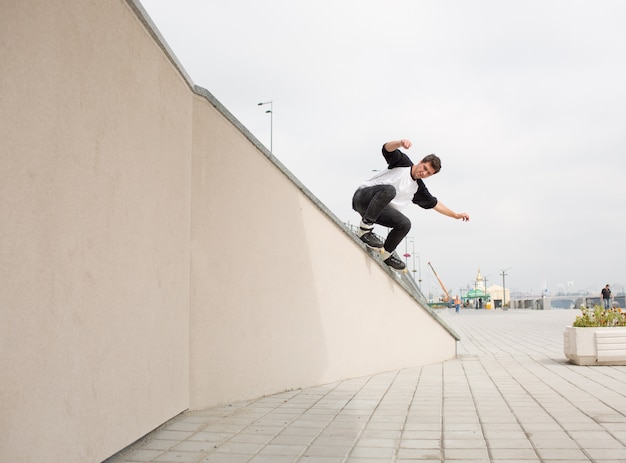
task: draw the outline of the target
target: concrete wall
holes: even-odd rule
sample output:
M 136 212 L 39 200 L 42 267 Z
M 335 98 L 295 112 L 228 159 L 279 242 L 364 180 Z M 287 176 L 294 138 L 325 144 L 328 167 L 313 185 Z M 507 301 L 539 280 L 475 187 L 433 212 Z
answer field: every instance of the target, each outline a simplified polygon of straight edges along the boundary
M 79 462 L 103 460 L 182 411 L 375 372 L 444 360 L 455 356 L 455 338 L 391 273 L 373 260 L 324 207 L 255 141 L 207 91 L 194 87 L 135 2 L 128 0 L 39 2 L 0 2 L 0 63 L 0 250 L 0 460 L 16 462 L 47 461 Z
M 0 60 L 3 64 L 0 74 L 0 320 L 0 390 L 0 460 L 14 462 L 99 461 L 188 407 L 190 197 L 192 98 L 187 84 L 124 1 L 89 2 L 73 1 L 2 1 L 0 8 Z
M 191 359 L 191 408 L 198 408 L 284 390 L 423 363 L 430 363 L 455 356 L 455 344 L 449 333 L 402 288 L 389 280 L 390 276 L 314 202 L 299 190 L 298 185 L 243 137 L 206 99 L 195 97 L 192 222 Z

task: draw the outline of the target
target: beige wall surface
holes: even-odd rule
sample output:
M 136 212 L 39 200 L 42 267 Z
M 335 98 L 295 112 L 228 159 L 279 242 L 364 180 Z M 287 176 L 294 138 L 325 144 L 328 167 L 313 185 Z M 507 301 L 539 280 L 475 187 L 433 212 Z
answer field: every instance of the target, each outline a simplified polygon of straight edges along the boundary
M 208 92 L 193 86 L 134 0 L 23 2 L 0 2 L 0 212 L 0 461 L 92 462 L 104 460 L 180 412 L 371 373 L 445 360 L 455 355 L 455 337 L 351 237 L 343 226 L 246 131 Z
M 382 270 L 380 266 L 300 191 L 295 184 L 253 146 L 204 99 L 197 96 L 194 107 L 194 137 L 192 218 L 191 347 L 191 408 L 200 408 L 298 387 L 329 382 L 370 373 L 448 359 L 455 355 L 455 341 L 442 326 Z
M 190 205 L 191 97 L 188 86 L 124 1 L 1 1 L 0 6 L 0 150 L 0 440 L 0 461 L 96 462 L 118 450 L 188 407 L 188 316 Z

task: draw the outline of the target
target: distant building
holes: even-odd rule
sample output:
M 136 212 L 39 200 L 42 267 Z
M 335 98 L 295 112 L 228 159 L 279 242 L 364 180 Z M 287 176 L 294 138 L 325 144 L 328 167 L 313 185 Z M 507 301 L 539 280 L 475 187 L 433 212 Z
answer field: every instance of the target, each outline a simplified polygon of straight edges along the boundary
M 498 308 L 502 307 L 503 291 L 503 286 L 493 285 L 485 290 L 490 297 L 494 304 L 494 308 Z M 508 288 L 505 290 L 506 302 L 507 304 L 510 303 L 510 292 Z
M 503 286 L 494 285 L 487 287 L 487 279 L 483 276 L 478 268 L 473 288 L 469 289 L 465 299 L 469 304 L 478 305 L 479 301 L 485 304 L 490 303 L 487 307 L 494 308 L 500 308 L 503 304 Z M 510 301 L 510 292 L 508 288 L 505 291 L 506 298 L 505 302 L 507 305 Z

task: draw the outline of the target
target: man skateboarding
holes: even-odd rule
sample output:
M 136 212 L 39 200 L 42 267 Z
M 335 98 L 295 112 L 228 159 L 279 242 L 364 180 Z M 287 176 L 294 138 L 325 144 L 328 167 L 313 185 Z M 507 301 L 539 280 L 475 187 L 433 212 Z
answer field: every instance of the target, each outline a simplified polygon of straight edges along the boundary
M 400 148 L 409 149 L 413 144 L 405 138 L 400 140 L 387 142 L 383 145 L 382 153 L 388 164 L 388 168 L 378 173 L 373 177 L 359 186 L 352 199 L 353 209 L 361 215 L 362 219 L 357 235 L 371 248 L 382 248 L 382 256 L 385 263 L 396 270 L 405 270 L 405 265 L 394 251 L 411 228 L 411 221 L 399 211 L 412 202 L 425 209 L 432 209 L 444 215 L 465 221 L 470 220 L 467 213 L 456 213 L 432 196 L 422 180 L 439 172 L 441 168 L 441 161 L 435 154 L 426 155 L 418 164 L 414 164 L 411 160 Z M 373 232 L 374 224 L 379 224 L 391 229 L 384 243 Z

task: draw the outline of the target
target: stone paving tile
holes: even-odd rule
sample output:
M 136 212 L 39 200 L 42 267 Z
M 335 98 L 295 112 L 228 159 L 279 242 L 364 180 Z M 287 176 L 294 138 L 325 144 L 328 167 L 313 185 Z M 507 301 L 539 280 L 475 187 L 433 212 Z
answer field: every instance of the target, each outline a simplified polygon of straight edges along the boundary
M 189 440 L 178 444 L 170 449 L 171 451 L 176 452 L 195 452 L 202 453 L 204 452 L 209 453 L 215 449 L 215 445 L 207 442 L 201 441 L 189 441 Z
M 400 448 L 397 452 L 397 456 L 398 460 L 432 460 L 441 461 L 443 453 L 441 449 L 412 449 Z
M 135 449 L 137 450 L 133 449 L 125 456 L 126 458 L 122 461 L 135 462 L 145 462 L 152 461 L 152 459 L 157 457 L 164 452 L 159 450 Z
M 583 463 L 626 463 L 626 367 L 581 367 L 568 364 L 562 353 L 562 329 L 575 318 L 575 311 L 483 311 L 466 310 L 458 314 L 446 310 L 438 313 L 462 338 L 456 359 L 447 362 L 374 375 L 184 414 L 172 420 L 111 459 L 107 463 L 406 463 L 410 462 L 517 463 Z
M 445 461 L 452 460 L 461 460 L 465 462 L 469 460 L 477 460 L 489 462 L 489 455 L 487 449 L 445 449 L 444 451 Z
M 271 455 L 267 455 L 259 454 L 254 456 L 248 463 L 292 463 L 296 460 L 293 456 Z
M 309 444 L 299 445 L 291 445 L 269 444 L 261 449 L 258 454 L 266 455 L 289 456 L 298 456 L 304 453 L 307 448 L 309 448 Z
M 493 459 L 498 460 L 498 459 L 505 460 L 517 459 L 521 460 L 536 459 L 538 458 L 538 454 L 531 448 L 493 448 L 490 451 Z
M 180 452 L 170 451 L 166 452 L 151 460 L 152 462 L 161 463 L 198 463 L 204 459 L 209 453 L 203 452 Z
M 623 447 L 619 449 L 584 449 L 584 450 L 594 462 L 605 461 L 611 461 L 611 460 L 615 462 L 619 461 L 621 463 L 626 462 L 626 452 Z
M 559 447 L 555 448 L 541 448 L 537 449 L 537 452 L 541 458 L 551 460 L 559 459 L 568 461 L 572 460 L 583 459 L 587 456 L 580 449 L 566 448 L 562 448 Z
M 537 458 L 533 458 L 521 460 L 515 459 L 507 459 L 503 460 L 499 459 L 491 459 L 491 463 L 547 463 L 544 459 L 544 461 L 540 460 L 537 456 Z M 569 462 L 569 461 L 566 463 L 584 463 L 581 461 L 573 461 Z M 584 462 L 589 463 L 588 460 L 584 460 Z M 563 463 L 563 459 L 562 461 L 561 459 L 559 463 Z
M 375 459 L 386 458 L 388 462 L 393 456 L 396 450 L 394 448 L 384 447 L 373 447 L 357 446 L 353 448 L 350 458 L 359 458 L 363 459 L 370 458 L 377 458 Z
M 214 453 L 201 460 L 201 463 L 248 463 L 251 459 L 255 457 L 254 455 L 236 454 L 222 454 Z
M 492 449 L 532 449 L 533 447 L 532 443 L 528 440 L 523 438 L 497 438 L 495 439 L 487 439 L 488 447 Z

